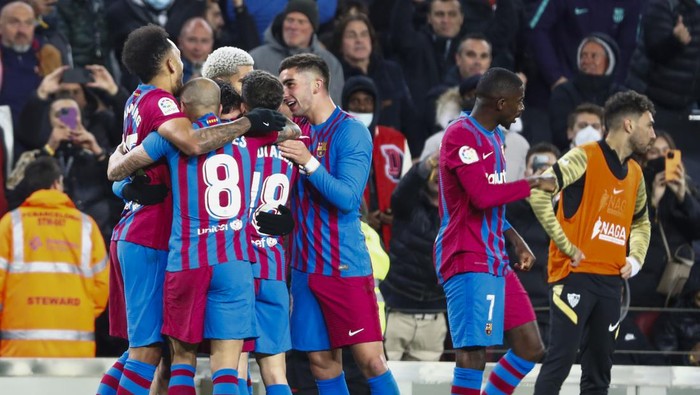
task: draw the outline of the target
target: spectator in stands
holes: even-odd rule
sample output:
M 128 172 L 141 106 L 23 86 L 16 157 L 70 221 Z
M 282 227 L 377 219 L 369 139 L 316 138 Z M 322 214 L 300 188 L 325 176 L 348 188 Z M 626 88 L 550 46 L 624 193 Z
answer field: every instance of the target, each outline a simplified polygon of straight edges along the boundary
M 225 46 L 233 46 L 242 48 L 246 50 L 250 50 L 260 45 L 260 40 L 258 36 L 257 29 L 255 22 L 244 6 L 235 9 L 240 10 L 237 14 L 235 23 L 228 21 L 222 12 L 221 6 L 219 0 L 206 0 L 206 10 L 203 16 L 211 26 L 214 32 L 214 48 L 219 48 Z M 234 0 L 233 3 L 238 3 L 243 4 L 242 0 Z M 230 4 L 231 0 L 221 0 Z
M 450 87 L 459 86 L 461 82 L 472 76 L 482 74 L 491 67 L 492 59 L 492 53 L 491 44 L 488 40 L 485 35 L 478 33 L 471 33 L 463 37 L 460 42 L 455 58 L 455 66 L 449 69 L 444 79 L 444 84 Z
M 379 285 L 387 307 L 387 329 L 385 335 L 385 348 L 389 360 L 415 360 L 438 361 L 443 351 L 447 327 L 445 315 L 446 303 L 444 292 L 438 284 L 433 264 L 432 248 L 440 223 L 438 211 L 438 188 L 437 181 L 439 151 L 434 151 L 425 159 L 415 164 L 399 183 L 392 196 L 392 208 L 394 216 L 390 254 L 391 262 L 388 275 Z
M 249 13 L 253 19 L 258 31 L 258 40 L 263 41 L 266 30 L 274 23 L 273 21 L 278 14 L 283 11 L 289 0 L 268 0 L 264 1 L 254 0 L 218 0 L 227 20 L 227 24 L 235 24 L 239 23 L 238 17 L 244 12 Z M 324 0 L 318 2 L 319 16 L 319 26 L 333 20 L 338 6 L 338 0 Z M 242 48 L 247 50 L 251 48 Z
M 515 64 L 514 53 L 516 37 L 520 24 L 518 12 L 518 8 L 522 7 L 520 0 L 473 0 L 467 1 L 461 0 L 464 16 L 463 33 L 467 35 L 474 34 L 478 35 L 483 34 L 490 44 L 490 50 L 493 55 L 492 60 L 493 66 L 506 68 L 510 70 L 514 70 Z
M 59 96 L 51 103 L 48 114 L 52 130 L 48 140 L 42 148 L 25 152 L 20 158 L 8 181 L 14 189 L 14 201 L 23 201 L 32 190 L 28 187 L 32 177 L 27 176 L 26 167 L 40 156 L 53 156 L 58 162 L 64 182 L 64 189 L 77 208 L 94 218 L 105 239 L 109 238 L 120 213 L 120 202 L 113 196 L 111 185 L 106 178 L 108 149 L 104 140 L 98 141 L 96 136 L 83 125 L 82 118 L 78 103 L 73 99 Z
M 53 128 L 50 123 L 49 108 L 52 101 L 58 95 L 74 99 L 80 106 L 81 118 L 86 128 L 94 134 L 102 146 L 109 150 L 115 147 L 121 142 L 122 134 L 122 116 L 129 93 L 117 84 L 104 66 L 98 65 L 87 65 L 84 74 L 65 68 L 58 69 L 44 78 L 25 106 L 20 116 L 20 129 L 15 133 L 16 141 L 20 142 L 24 149 L 39 149 L 45 145 Z
M 601 140 L 604 134 L 603 119 L 603 108 L 597 105 L 588 103 L 582 103 L 575 108 L 567 117 L 567 126 L 566 133 L 568 144 L 563 150 L 567 150 L 571 147 L 579 146 L 589 142 Z
M 549 312 L 545 309 L 549 307 L 549 287 L 547 283 L 547 261 L 550 239 L 535 216 L 529 203 L 525 199 L 506 205 L 507 220 L 518 232 L 529 247 L 537 260 L 530 271 L 516 270 L 517 275 L 526 291 L 535 310 L 537 322 L 544 344 L 548 345 L 549 331 Z M 542 142 L 532 146 L 527 152 L 526 158 L 527 168 L 525 172 L 525 176 L 539 175 L 554 164 L 560 158 L 560 152 L 553 144 Z M 508 255 L 511 259 L 511 266 L 518 263 L 517 256 L 509 245 Z
M 47 75 L 57 68 L 61 66 L 61 55 L 58 49 L 34 36 L 36 19 L 32 7 L 23 2 L 15 1 L 4 6 L 0 12 L 0 34 L 2 46 L 1 55 L 2 78 L 0 82 L 0 105 L 9 105 L 12 113 L 14 131 L 17 132 L 19 124 L 19 114 L 32 93 L 39 85 L 43 76 Z M 16 144 L 17 149 L 22 150 Z
M 698 126 L 688 122 L 688 115 L 693 108 L 697 108 L 697 104 L 700 99 L 700 38 L 700 7 L 695 1 L 675 0 L 649 0 L 641 24 L 643 46 L 646 56 L 648 70 L 642 70 L 638 67 L 645 62 L 631 65 L 629 78 L 642 79 L 645 83 L 640 86 L 630 85 L 642 90 L 655 104 L 657 111 L 655 118 L 656 125 L 672 134 L 677 143 L 685 149 L 687 154 L 692 151 L 695 155 L 700 154 L 700 148 L 697 144 L 697 136 L 692 132 Z
M 356 75 L 363 75 L 372 79 L 377 88 L 378 98 L 381 110 L 379 118 L 376 123 L 400 130 L 410 139 L 413 130 L 414 108 L 410 93 L 400 66 L 395 62 L 384 59 L 379 50 L 376 34 L 367 16 L 361 13 L 344 16 L 339 22 L 333 34 L 331 50 L 340 61 L 343 67 L 343 73 L 346 79 Z
M 388 248 L 391 235 L 391 226 L 393 218 L 391 206 L 391 196 L 400 179 L 412 167 L 411 155 L 406 138 L 401 132 L 393 128 L 379 124 L 381 111 L 380 98 L 375 84 L 370 78 L 362 76 L 356 76 L 348 79 L 344 85 L 342 107 L 365 125 L 372 134 L 373 145 L 372 160 L 370 174 L 364 194 L 364 200 L 368 208 L 367 223 L 381 235 L 385 248 Z
M 316 32 L 319 26 L 319 11 L 315 0 L 290 0 L 283 12 L 278 15 L 265 33 L 265 44 L 249 52 L 254 59 L 256 69 L 265 70 L 275 75 L 279 75 L 279 67 L 282 60 L 292 55 L 300 53 L 312 53 L 320 56 L 328 64 L 330 72 L 330 96 L 336 104 L 341 102 L 344 79 L 342 67 L 337 58 L 320 45 Z
M 459 0 L 431 0 L 428 15 L 428 25 L 415 29 L 413 21 L 414 6 L 412 0 L 399 0 L 395 3 L 391 19 L 391 45 L 404 72 L 413 101 L 417 111 L 416 125 L 417 129 L 416 142 L 411 141 L 411 151 L 416 152 L 422 152 L 424 140 L 433 133 L 432 124 L 434 111 L 430 110 L 427 95 L 430 90 L 441 83 L 444 76 L 451 67 L 455 65 L 455 55 L 464 18 L 463 12 Z
M 549 123 L 548 108 L 552 90 L 557 86 L 573 78 L 578 66 L 577 49 L 584 38 L 595 32 L 608 34 L 617 44 L 621 52 L 616 61 L 617 65 L 615 81 L 622 82 L 627 72 L 631 55 L 636 45 L 637 31 L 642 1 L 632 0 L 610 1 L 594 1 L 582 3 L 565 0 L 538 0 L 538 4 L 529 23 L 528 29 L 529 47 L 533 54 L 535 66 L 528 78 L 525 118 L 526 122 L 526 134 L 530 141 L 553 141 Z
M 214 32 L 212 28 L 204 18 L 196 17 L 187 20 L 183 26 L 178 37 L 178 47 L 181 52 L 181 56 L 183 63 L 183 82 L 186 82 L 193 78 L 202 77 L 202 66 L 207 57 L 213 51 L 214 37 Z
M 56 8 L 57 0 L 28 0 L 29 4 L 33 7 L 36 17 L 35 36 L 45 43 L 50 44 L 59 50 L 61 54 L 62 64 L 70 64 L 72 57 L 71 49 L 69 41 L 59 28 L 59 17 Z
M 609 96 L 622 88 L 614 82 L 619 51 L 617 44 L 610 36 L 600 33 L 593 33 L 582 40 L 577 51 L 578 66 L 577 71 L 572 79 L 555 87 L 550 98 L 549 107 L 550 124 L 552 136 L 552 142 L 561 150 L 568 150 L 573 137 L 567 133 L 567 120 L 576 107 L 583 103 L 590 103 L 600 106 L 604 105 Z
M 631 291 L 631 305 L 641 307 L 660 307 L 665 304 L 666 296 L 656 291 L 668 260 L 661 232 L 665 234 L 671 253 L 691 258 L 692 242 L 700 238 L 700 195 L 687 176 L 683 165 L 679 166 L 677 180 L 669 181 L 665 179 L 665 156 L 670 149 L 675 149 L 676 145 L 668 133 L 659 131 L 652 147 L 647 154 L 643 169 L 649 203 L 649 215 L 652 220 L 650 243 L 645 262 L 637 276 L 629 280 Z
M 0 329 L 2 336 L 0 343 L 0 357 L 95 357 L 94 320 L 105 309 L 108 293 L 108 273 L 105 245 L 95 221 L 89 216 L 79 211 L 69 197 L 63 193 L 62 172 L 53 158 L 42 157 L 26 167 L 31 176 L 27 180 L 27 187 L 31 194 L 19 208 L 5 215 L 0 221 L 0 303 Z
M 104 0 L 61 0 L 57 6 L 59 18 L 58 23 L 58 28 L 68 41 L 72 52 L 73 66 L 78 67 L 94 64 L 104 65 L 111 73 L 115 71 L 110 63 L 110 56 L 111 48 L 110 35 L 107 29 L 107 17 Z
M 687 283 L 682 294 L 675 307 L 679 308 L 692 309 L 692 312 L 683 312 L 663 313 L 657 322 L 654 338 L 654 342 L 657 348 L 662 351 L 686 351 L 688 355 L 674 355 L 668 356 L 668 361 L 675 365 L 681 365 L 700 366 L 700 280 L 699 276 L 700 270 L 692 270 L 691 277 Z M 700 269 L 697 263 L 693 269 Z
M 139 27 L 151 24 L 162 26 L 168 33 L 173 38 L 178 36 L 185 21 L 194 16 L 205 15 L 206 2 L 202 1 L 182 0 L 115 0 L 108 5 L 106 13 L 109 32 L 117 59 L 121 59 L 122 49 L 129 33 Z M 138 78 L 130 74 L 120 61 L 121 76 L 121 85 L 131 91 L 138 85 Z

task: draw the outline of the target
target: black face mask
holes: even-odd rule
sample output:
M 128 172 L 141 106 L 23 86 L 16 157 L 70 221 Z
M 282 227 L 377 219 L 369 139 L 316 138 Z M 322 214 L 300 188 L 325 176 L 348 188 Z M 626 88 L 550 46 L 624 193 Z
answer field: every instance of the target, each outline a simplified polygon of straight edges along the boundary
M 665 170 L 665 156 L 661 156 L 655 159 L 647 161 L 647 162 L 643 170 L 644 177 L 645 181 L 647 187 L 651 187 L 655 176 L 660 172 Z

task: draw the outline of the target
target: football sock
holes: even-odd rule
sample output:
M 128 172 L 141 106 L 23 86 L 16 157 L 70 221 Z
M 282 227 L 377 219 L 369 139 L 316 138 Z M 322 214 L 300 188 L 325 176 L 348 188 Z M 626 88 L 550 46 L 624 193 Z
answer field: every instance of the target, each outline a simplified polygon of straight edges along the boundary
M 124 368 L 124 366 L 128 358 L 128 350 L 122 354 L 122 355 L 104 375 L 97 390 L 96 395 L 115 395 L 119 386 L 119 382 L 121 378 Z
M 489 395 L 510 395 L 521 381 L 532 369 L 536 363 L 521 358 L 514 354 L 510 349 L 498 362 L 489 376 L 486 386 L 482 394 Z
M 400 393 L 396 382 L 390 370 L 386 370 L 388 371 L 382 374 L 382 375 L 370 378 L 367 380 L 370 387 L 370 391 L 372 395 L 399 395 Z

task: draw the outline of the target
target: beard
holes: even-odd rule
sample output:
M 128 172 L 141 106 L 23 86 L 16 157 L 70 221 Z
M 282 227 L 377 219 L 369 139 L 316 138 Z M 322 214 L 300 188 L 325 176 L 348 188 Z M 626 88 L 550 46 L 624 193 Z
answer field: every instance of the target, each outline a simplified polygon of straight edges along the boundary
M 179 97 L 184 85 L 183 81 L 183 77 L 184 76 L 180 75 L 176 82 L 174 87 L 173 88 L 172 96 Z
M 28 52 L 31 47 L 31 45 L 29 44 L 13 44 L 10 46 L 12 50 L 18 53 L 24 53 Z

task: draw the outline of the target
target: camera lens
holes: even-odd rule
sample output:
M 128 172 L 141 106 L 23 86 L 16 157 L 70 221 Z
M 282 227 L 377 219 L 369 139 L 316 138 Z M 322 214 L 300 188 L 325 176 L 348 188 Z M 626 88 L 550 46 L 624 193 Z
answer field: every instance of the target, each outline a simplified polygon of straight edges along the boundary
M 670 151 L 672 152 L 668 152 L 667 155 L 668 159 L 673 159 L 675 155 L 674 152 Z

